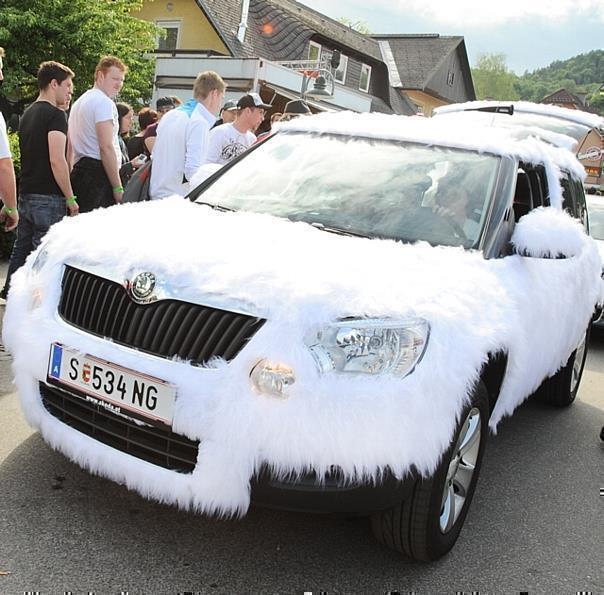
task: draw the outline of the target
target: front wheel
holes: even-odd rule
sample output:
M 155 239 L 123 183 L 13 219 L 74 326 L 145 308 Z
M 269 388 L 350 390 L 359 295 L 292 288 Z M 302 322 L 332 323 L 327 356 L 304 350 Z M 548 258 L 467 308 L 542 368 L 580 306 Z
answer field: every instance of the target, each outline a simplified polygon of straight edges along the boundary
M 591 327 L 588 327 L 579 345 L 569 358 L 565 366 L 560 369 L 557 373 L 543 382 L 537 393 L 538 399 L 550 405 L 558 407 L 566 407 L 573 403 L 576 397 L 578 392 L 587 355 L 587 348 L 589 337 Z
M 487 391 L 483 383 L 479 382 L 473 392 L 470 403 L 464 408 L 450 448 L 444 455 L 433 477 L 418 479 L 409 497 L 398 505 L 388 510 L 375 513 L 371 518 L 373 533 L 379 541 L 413 559 L 427 561 L 437 560 L 448 552 L 454 545 L 462 528 L 474 493 L 485 448 L 489 410 Z

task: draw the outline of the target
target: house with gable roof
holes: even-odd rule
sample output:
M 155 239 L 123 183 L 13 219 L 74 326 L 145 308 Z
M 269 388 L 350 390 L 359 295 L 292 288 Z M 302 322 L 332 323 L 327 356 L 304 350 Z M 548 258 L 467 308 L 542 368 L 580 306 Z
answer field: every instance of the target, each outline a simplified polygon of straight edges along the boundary
M 249 91 L 259 92 L 265 102 L 271 103 L 277 111 L 282 111 L 286 102 L 300 97 L 304 90 L 311 92 L 306 98 L 313 111 L 332 110 L 374 111 L 410 115 L 416 113 L 422 104 L 412 100 L 399 85 L 400 77 L 384 57 L 383 40 L 362 34 L 294 0 L 174 0 L 166 1 L 147 2 L 136 16 L 154 22 L 166 30 L 166 37 L 158 40 L 154 98 L 164 95 L 178 95 L 184 99 L 190 98 L 193 81 L 199 71 L 209 69 L 218 71 L 228 84 L 227 98 L 234 99 Z M 330 95 L 313 96 L 317 74 L 327 74 Z M 340 58 L 331 61 L 335 52 Z
M 570 109 L 584 111 L 589 111 L 586 102 L 587 93 L 583 92 L 579 93 L 572 93 L 565 88 L 561 88 L 544 97 L 539 103 L 554 105 Z
M 471 101 L 476 99 L 464 38 L 460 36 L 442 36 L 438 34 L 381 34 L 372 36 L 379 44 L 382 56 L 389 69 L 390 79 L 394 88 L 413 102 L 418 112 L 430 117 L 434 108 L 449 104 Z

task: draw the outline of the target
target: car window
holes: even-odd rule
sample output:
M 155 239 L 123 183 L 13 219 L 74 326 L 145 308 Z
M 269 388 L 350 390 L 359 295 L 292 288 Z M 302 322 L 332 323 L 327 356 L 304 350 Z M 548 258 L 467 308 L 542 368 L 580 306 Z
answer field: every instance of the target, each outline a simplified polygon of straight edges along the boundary
M 562 197 L 562 203 L 563 209 L 567 211 L 571 215 L 575 216 L 576 210 L 573 193 L 571 189 L 571 184 L 568 175 L 566 175 L 561 178 L 560 182 L 563 190 Z
M 588 227 L 587 218 L 587 208 L 583 184 L 579 181 L 571 178 L 571 188 L 574 196 L 576 215 L 581 221 L 586 228 Z
M 524 165 L 525 169 L 528 176 L 533 198 L 533 207 L 535 208 L 539 206 L 549 206 L 549 198 L 546 175 L 545 174 L 545 168 L 542 166 L 534 166 Z
M 586 204 L 583 186 L 581 182 L 570 178 L 569 174 L 564 174 L 560 181 L 563 191 L 562 197 L 563 201 L 562 205 L 565 210 L 574 217 L 579 219 L 587 229 L 588 225 Z
M 433 244 L 453 245 L 471 247 L 477 244 L 496 180 L 500 157 L 463 150 L 390 141 L 304 133 L 280 133 L 242 159 L 216 180 L 199 196 L 198 200 L 232 209 L 254 211 L 365 235 L 410 241 L 425 240 Z

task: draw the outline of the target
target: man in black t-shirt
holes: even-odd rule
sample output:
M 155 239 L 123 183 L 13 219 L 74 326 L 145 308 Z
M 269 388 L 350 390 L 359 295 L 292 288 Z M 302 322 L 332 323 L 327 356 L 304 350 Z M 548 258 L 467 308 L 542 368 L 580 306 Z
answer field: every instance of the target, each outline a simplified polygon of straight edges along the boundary
M 67 144 L 67 119 L 62 107 L 69 104 L 73 90 L 73 72 L 67 67 L 57 62 L 50 61 L 41 63 L 38 73 L 39 97 L 24 113 L 19 123 L 19 138 L 21 158 L 21 171 L 19 189 L 19 221 L 4 288 L 0 293 L 0 297 L 6 297 L 12 274 L 23 265 L 28 255 L 37 248 L 48 229 L 68 212 L 70 216 L 78 215 L 79 209 L 70 181 L 70 170 L 66 156 Z

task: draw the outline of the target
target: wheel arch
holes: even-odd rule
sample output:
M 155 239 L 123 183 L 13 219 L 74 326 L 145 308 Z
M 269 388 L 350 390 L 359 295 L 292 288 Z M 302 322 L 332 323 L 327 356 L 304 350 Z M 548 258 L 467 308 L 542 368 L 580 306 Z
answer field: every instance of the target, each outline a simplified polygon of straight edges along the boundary
M 508 359 L 508 353 L 501 351 L 496 353 L 489 353 L 488 358 L 482 368 L 480 375 L 480 379 L 484 384 L 487 390 L 490 412 L 492 412 L 497 401 L 506 371 Z

